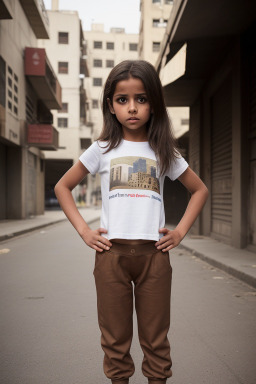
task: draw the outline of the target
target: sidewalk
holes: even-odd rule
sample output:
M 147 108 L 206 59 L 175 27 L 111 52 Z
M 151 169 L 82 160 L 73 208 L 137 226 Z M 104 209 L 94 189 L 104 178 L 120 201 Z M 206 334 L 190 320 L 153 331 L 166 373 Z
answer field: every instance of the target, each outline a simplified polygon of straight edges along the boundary
M 0 242 L 11 238 L 20 235 L 45 227 L 49 225 L 58 223 L 67 220 L 67 219 L 62 210 L 51 210 L 47 211 L 46 210 L 44 215 L 39 215 L 28 219 L 20 220 L 6 220 L 0 221 Z M 88 224 L 100 218 L 101 210 L 100 208 L 80 208 L 79 210 L 81 214 L 84 218 Z
M 180 245 L 179 247 L 190 251 L 196 256 L 214 266 L 230 274 L 256 288 L 256 254 L 243 249 L 238 249 L 227 245 L 208 237 L 187 235 Z M 10 220 L 0 221 L 0 242 L 28 232 L 42 228 L 49 225 L 57 223 L 68 219 L 60 209 L 55 211 L 46 211 L 44 215 L 37 216 L 26 220 Z M 101 209 L 99 208 L 82 208 L 78 209 L 88 224 L 89 224 L 96 220 L 100 219 Z M 170 229 L 172 228 L 167 223 L 166 227 Z
M 230 274 L 255 288 L 256 288 L 256 254 L 247 250 L 235 248 L 208 237 L 187 235 L 180 244 L 179 247 L 187 250 L 191 252 L 196 256 L 210 264 Z

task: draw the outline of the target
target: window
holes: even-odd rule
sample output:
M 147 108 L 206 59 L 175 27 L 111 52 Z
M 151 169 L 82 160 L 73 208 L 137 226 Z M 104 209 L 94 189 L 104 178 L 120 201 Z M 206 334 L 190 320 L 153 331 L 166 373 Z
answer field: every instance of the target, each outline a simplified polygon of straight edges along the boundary
M 93 62 L 93 66 L 96 67 L 102 67 L 102 60 L 100 59 L 94 59 Z
M 189 125 L 189 119 L 181 119 L 181 125 Z
M 160 19 L 153 19 L 153 24 L 152 22 L 153 27 L 158 27 L 159 23 L 160 23 Z
M 93 99 L 92 102 L 92 108 L 94 109 L 98 109 L 99 108 L 99 104 L 98 100 Z
M 68 62 L 58 62 L 58 73 L 63 74 L 68 74 Z
M 4 60 L 3 60 L 1 56 L 0 57 L 0 103 L 4 108 L 6 105 L 6 64 Z
M 165 0 L 165 4 L 172 5 L 173 4 L 173 0 Z
M 155 3 L 160 3 L 162 1 L 160 0 L 152 0 L 153 5 Z
M 102 78 L 93 78 L 93 85 L 96 86 L 102 86 Z
M 111 68 L 114 67 L 114 60 L 106 60 L 106 66 L 107 68 Z
M 97 49 L 102 49 L 102 41 L 94 41 L 94 48 Z
M 137 43 L 129 43 L 129 50 L 132 51 L 137 51 L 138 45 Z
M 7 106 L 8 104 L 8 109 L 13 112 L 17 117 L 18 115 L 18 76 L 15 74 L 10 66 L 8 66 L 8 76 L 7 93 L 8 101 Z
M 166 19 L 162 20 L 164 19 L 153 19 L 152 26 L 153 24 L 153 27 L 161 28 L 162 27 L 166 27 L 167 25 L 168 20 Z
M 62 109 L 58 110 L 58 113 L 68 113 L 68 103 L 62 103 Z
M 61 44 L 68 44 L 69 42 L 69 33 L 67 32 L 59 32 L 58 35 L 58 43 Z
M 66 118 L 58 118 L 58 127 L 61 128 L 67 128 L 68 126 L 68 119 Z
M 153 42 L 153 47 L 152 45 L 153 52 L 159 52 L 160 50 L 160 42 Z
M 106 44 L 106 48 L 109 50 L 114 50 L 114 42 L 107 42 Z

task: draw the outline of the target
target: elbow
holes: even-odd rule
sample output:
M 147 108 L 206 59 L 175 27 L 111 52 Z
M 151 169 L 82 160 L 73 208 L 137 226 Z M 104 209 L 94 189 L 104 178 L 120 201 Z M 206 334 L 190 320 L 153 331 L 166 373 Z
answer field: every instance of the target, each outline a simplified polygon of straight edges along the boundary
M 60 184 L 58 181 L 54 188 L 54 192 L 57 198 L 58 198 L 58 193 L 60 188 Z
M 203 192 L 205 203 L 207 200 L 209 195 L 209 191 L 207 187 L 205 186 L 207 185 L 204 185 Z

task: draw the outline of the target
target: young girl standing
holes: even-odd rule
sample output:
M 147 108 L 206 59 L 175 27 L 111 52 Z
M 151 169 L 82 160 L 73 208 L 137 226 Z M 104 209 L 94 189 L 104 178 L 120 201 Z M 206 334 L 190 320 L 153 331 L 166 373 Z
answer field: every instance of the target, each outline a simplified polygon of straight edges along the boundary
M 185 160 L 180 155 L 176 148 L 164 102 L 161 83 L 153 66 L 145 61 L 123 61 L 112 70 L 105 84 L 103 98 L 103 111 L 104 125 L 100 136 L 80 157 L 78 162 L 65 174 L 55 187 L 56 195 L 66 215 L 87 245 L 96 251 L 94 274 L 97 294 L 98 320 L 102 335 L 101 344 L 104 351 L 104 372 L 113 384 L 127 384 L 134 371 L 134 365 L 130 352 L 133 328 L 133 294 L 137 314 L 139 339 L 144 355 L 142 370 L 150 384 L 162 384 L 172 375 L 171 366 L 170 347 L 167 335 L 170 324 L 170 303 L 172 270 L 169 258 L 169 251 L 180 243 L 201 211 L 207 198 L 208 190 L 202 181 L 190 168 Z M 101 219 L 101 227 L 94 231 L 88 226 L 78 211 L 70 191 L 89 173 L 101 175 L 102 210 Z M 192 194 L 184 215 L 174 230 L 165 229 L 165 217 L 163 199 L 163 186 L 165 175 L 172 180 L 178 179 Z

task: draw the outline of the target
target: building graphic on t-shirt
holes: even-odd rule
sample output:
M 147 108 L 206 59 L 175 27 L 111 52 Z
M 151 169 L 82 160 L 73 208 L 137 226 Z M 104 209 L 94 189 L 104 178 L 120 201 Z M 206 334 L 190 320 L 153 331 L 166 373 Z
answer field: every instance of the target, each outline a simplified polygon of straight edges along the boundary
M 141 157 L 129 156 L 116 158 L 111 160 L 110 167 L 110 186 L 109 190 L 120 189 L 145 189 L 154 191 L 160 194 L 160 189 L 159 180 L 157 177 L 157 170 L 156 161 L 152 159 Z

